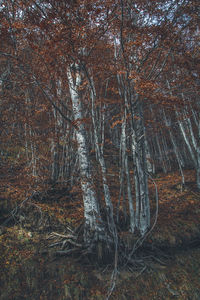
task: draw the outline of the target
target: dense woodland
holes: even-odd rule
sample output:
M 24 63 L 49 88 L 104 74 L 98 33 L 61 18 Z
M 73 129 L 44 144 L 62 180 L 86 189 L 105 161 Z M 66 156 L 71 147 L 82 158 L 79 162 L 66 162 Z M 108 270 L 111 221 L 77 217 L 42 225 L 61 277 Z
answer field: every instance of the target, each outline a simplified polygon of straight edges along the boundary
M 85 255 L 97 253 L 104 263 L 112 257 L 114 268 L 110 291 L 113 291 L 118 265 L 123 264 L 134 265 L 134 253 L 150 235 L 156 226 L 159 215 L 159 191 L 157 179 L 161 173 L 173 180 L 173 174 L 177 174 L 181 192 L 185 189 L 187 184 L 186 175 L 189 169 L 195 177 L 193 189 L 197 195 L 200 190 L 200 85 L 199 71 L 200 63 L 199 49 L 200 35 L 199 22 L 200 12 L 198 0 L 134 0 L 73 0 L 20 0 L 1 0 L 0 5 L 0 119 L 1 126 L 0 137 L 0 153 L 1 181 L 5 184 L 14 173 L 15 188 L 12 192 L 20 204 L 27 199 L 35 201 L 57 187 L 65 187 L 65 193 L 71 193 L 78 201 L 78 205 L 74 205 L 72 212 L 81 222 L 76 230 L 65 236 L 67 248 L 58 253 L 70 254 L 76 251 Z M 128 232 L 134 242 L 130 248 L 122 238 L 122 232 Z M 65 203 L 60 203 L 60 208 L 64 207 Z

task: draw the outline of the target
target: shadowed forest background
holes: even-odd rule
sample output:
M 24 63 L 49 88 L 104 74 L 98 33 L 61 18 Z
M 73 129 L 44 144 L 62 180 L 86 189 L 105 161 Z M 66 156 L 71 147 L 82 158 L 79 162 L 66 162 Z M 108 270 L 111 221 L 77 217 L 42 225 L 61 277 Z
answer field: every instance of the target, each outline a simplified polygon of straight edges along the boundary
M 37 0 L 23 1 L 1 0 L 0 5 L 0 200 L 1 279 L 2 299 L 174 299 L 200 299 L 199 273 L 200 193 L 200 133 L 199 22 L 200 12 L 197 0 L 141 1 L 117 0 L 93 1 L 83 0 L 71 1 Z

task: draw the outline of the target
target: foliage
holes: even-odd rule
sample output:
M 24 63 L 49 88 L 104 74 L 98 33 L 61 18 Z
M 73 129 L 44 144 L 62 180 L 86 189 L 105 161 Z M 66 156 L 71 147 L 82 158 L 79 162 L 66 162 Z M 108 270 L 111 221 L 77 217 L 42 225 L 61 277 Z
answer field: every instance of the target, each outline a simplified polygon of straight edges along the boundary
M 16 230 L 18 239 L 25 244 L 29 242 L 28 234 L 30 227 L 43 233 L 57 222 L 72 232 L 63 234 L 56 242 L 63 247 L 62 251 L 76 252 L 84 256 L 99 257 L 102 265 L 112 258 L 113 274 L 108 297 L 112 295 L 120 264 L 138 265 L 136 257 L 138 246 L 158 244 L 160 248 L 189 242 L 199 230 L 200 149 L 199 54 L 198 0 L 159 1 L 138 0 L 72 1 L 36 0 L 20 1 L 2 0 L 0 6 L 0 100 L 1 130 L 0 134 L 1 202 L 2 214 L 0 218 L 1 224 L 25 226 Z M 65 290 L 68 298 L 73 297 L 66 283 Z

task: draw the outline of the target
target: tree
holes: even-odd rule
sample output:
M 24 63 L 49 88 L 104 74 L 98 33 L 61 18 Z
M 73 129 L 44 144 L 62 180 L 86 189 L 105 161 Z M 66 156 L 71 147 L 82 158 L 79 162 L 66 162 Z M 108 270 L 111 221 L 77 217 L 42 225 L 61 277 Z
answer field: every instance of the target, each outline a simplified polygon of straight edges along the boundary
M 139 231 L 142 242 L 148 234 L 152 222 L 150 216 L 150 203 L 148 187 L 149 171 L 156 166 L 166 172 L 172 167 L 172 162 L 177 161 L 184 179 L 183 169 L 189 151 L 197 172 L 197 185 L 199 186 L 200 155 L 198 138 L 200 121 L 198 96 L 199 92 L 199 80 L 195 66 L 199 60 L 197 49 L 198 31 L 195 12 L 192 7 L 197 7 L 197 1 L 169 0 L 164 5 L 162 1 L 155 1 L 153 6 L 148 0 L 131 2 L 127 0 L 113 1 L 69 1 L 39 0 L 19 1 L 1 1 L 1 37 L 5 44 L 0 48 L 1 70 L 1 89 L 2 113 L 8 127 L 2 135 L 2 139 L 6 139 L 6 134 L 12 134 L 15 145 L 19 145 L 22 159 L 28 167 L 37 184 L 40 179 L 49 179 L 54 183 L 60 181 L 70 181 L 71 185 L 80 184 L 84 208 L 84 242 L 88 248 L 93 250 L 99 242 L 107 241 L 108 248 L 117 251 L 120 227 L 123 219 L 127 229 L 137 236 Z M 119 189 L 117 197 L 112 190 L 112 183 L 108 176 L 107 166 L 111 163 L 107 155 L 111 150 L 116 156 L 115 166 L 119 175 Z M 172 132 L 173 122 L 178 122 L 179 128 Z M 98 184 L 102 191 L 97 195 L 98 186 L 94 183 L 98 175 Z M 181 147 L 182 138 L 181 133 L 188 149 Z M 195 92 L 191 93 L 191 81 Z M 117 174 L 112 163 L 112 172 Z M 12 116 L 10 123 L 7 116 Z M 95 173 L 95 166 L 100 171 Z M 195 41 L 189 40 L 191 35 Z M 172 151 L 175 155 L 170 157 Z M 135 190 L 135 201 L 133 196 Z

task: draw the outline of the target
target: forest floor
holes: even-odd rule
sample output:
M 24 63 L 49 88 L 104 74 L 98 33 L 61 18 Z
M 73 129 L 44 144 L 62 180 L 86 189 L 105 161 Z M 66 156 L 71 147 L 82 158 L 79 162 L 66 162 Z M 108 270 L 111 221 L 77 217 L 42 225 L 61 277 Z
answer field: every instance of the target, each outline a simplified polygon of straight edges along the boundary
M 83 262 L 74 257 L 69 256 L 59 257 L 55 255 L 56 243 L 54 237 L 63 238 L 59 235 L 65 235 L 67 226 L 73 228 L 81 224 L 83 217 L 83 207 L 78 188 L 69 191 L 67 187 L 58 185 L 52 189 L 43 186 L 40 190 L 46 190 L 45 196 L 29 198 L 31 187 L 12 171 L 1 170 L 0 184 L 0 208 L 1 212 L 0 219 L 0 235 L 0 300 L 8 299 L 19 300 L 23 299 L 32 300 L 36 299 L 57 300 L 67 299 L 78 300 L 104 300 L 109 287 L 112 267 L 95 264 L 88 260 Z M 145 267 L 137 270 L 121 266 L 117 281 L 117 285 L 110 299 L 123 300 L 167 299 L 194 300 L 200 300 L 200 194 L 195 187 L 195 174 L 193 170 L 184 170 L 186 184 L 183 190 L 180 185 L 181 180 L 179 172 L 173 172 L 169 174 L 158 174 L 154 180 L 157 184 L 159 197 L 159 210 L 157 223 L 153 230 L 144 243 L 140 251 L 146 258 Z M 126 243 L 130 249 L 135 241 L 129 231 L 121 231 L 120 236 Z M 150 195 L 152 203 L 152 215 L 155 215 L 155 198 L 154 183 L 150 182 Z

